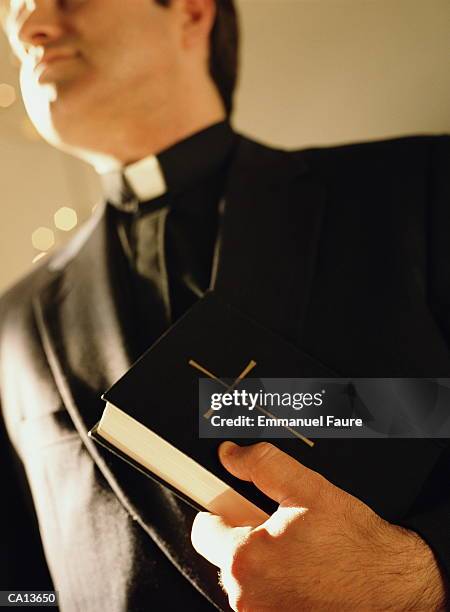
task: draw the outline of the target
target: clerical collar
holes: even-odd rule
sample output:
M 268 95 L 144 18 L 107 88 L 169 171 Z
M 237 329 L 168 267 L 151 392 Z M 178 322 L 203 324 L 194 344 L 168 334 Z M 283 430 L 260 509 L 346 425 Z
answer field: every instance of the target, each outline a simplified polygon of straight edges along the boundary
M 236 137 L 228 121 L 222 121 L 200 131 L 157 154 L 145 158 L 127 166 L 100 175 L 105 196 L 108 202 L 125 211 L 130 211 L 136 208 L 140 202 L 147 202 L 166 194 L 179 194 L 194 186 L 219 169 L 231 151 Z

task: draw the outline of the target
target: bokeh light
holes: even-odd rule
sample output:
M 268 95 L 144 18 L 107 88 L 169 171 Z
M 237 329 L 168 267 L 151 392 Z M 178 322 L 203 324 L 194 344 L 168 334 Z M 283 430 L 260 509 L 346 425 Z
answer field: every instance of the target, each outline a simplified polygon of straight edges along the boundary
M 63 231 L 69 231 L 73 229 L 77 225 L 78 221 L 77 214 L 75 210 L 69 207 L 62 207 L 54 214 L 54 220 L 55 226 L 59 229 Z
M 54 246 L 55 242 L 54 232 L 50 229 L 45 227 L 38 227 L 32 234 L 32 243 L 34 248 L 41 251 L 47 251 Z
M 15 102 L 16 98 L 16 92 L 13 86 L 6 83 L 0 83 L 0 107 L 4 108 L 8 108 L 10 106 Z

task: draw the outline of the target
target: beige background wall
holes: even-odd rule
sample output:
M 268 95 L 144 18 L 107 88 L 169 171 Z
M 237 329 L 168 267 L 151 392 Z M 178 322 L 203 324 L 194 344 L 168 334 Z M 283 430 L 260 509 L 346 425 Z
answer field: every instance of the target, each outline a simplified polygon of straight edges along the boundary
M 450 132 L 450 81 L 448 73 L 450 9 L 449 0 L 238 0 L 243 38 L 241 79 L 237 97 L 234 123 L 237 128 L 266 142 L 289 147 L 300 147 L 388 137 L 404 134 Z M 62 205 L 75 208 L 80 221 L 86 219 L 100 195 L 96 177 L 87 166 L 53 150 L 39 139 L 26 119 L 21 102 L 17 100 L 9 107 L 0 109 L 0 289 L 4 288 L 31 267 L 33 258 L 39 253 L 31 244 L 31 233 L 41 225 L 54 230 L 57 245 L 64 242 L 76 231 L 63 232 L 54 228 L 53 215 Z M 17 87 L 17 73 L 3 37 L 0 41 L 0 81 Z

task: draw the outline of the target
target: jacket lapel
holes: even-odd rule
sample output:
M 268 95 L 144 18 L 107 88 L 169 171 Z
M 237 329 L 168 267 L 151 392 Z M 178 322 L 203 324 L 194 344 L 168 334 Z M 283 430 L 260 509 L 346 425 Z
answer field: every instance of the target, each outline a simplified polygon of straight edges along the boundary
M 41 330 L 48 338 L 67 378 L 76 378 L 88 389 L 94 392 L 115 380 L 125 372 L 136 357 L 134 344 L 136 331 L 133 327 L 132 306 L 129 293 L 123 285 L 127 280 L 125 271 L 126 261 L 120 252 L 109 207 L 105 207 L 88 224 L 74 245 L 52 261 L 49 268 L 50 280 L 35 300 L 35 310 L 42 325 Z M 95 413 L 91 418 L 96 419 Z
M 88 226 L 75 245 L 52 263 L 49 281 L 43 290 L 35 297 L 34 308 L 37 325 L 48 361 L 57 386 L 69 414 L 86 448 L 120 502 L 185 577 L 216 607 L 225 601 L 223 594 L 217 586 L 217 593 L 212 593 L 217 578 L 207 562 L 194 563 L 195 552 L 189 544 L 190 526 L 194 512 L 179 503 L 172 494 L 142 475 L 89 438 L 87 433 L 98 420 L 104 407 L 101 394 L 128 370 L 137 357 L 137 330 L 134 325 L 133 307 L 127 285 L 126 263 L 116 241 L 110 210 L 107 206 Z
M 218 259 L 213 287 L 224 299 L 292 342 L 297 328 L 302 324 L 308 305 L 323 215 L 326 189 L 311 178 L 304 156 L 270 149 L 243 138 L 238 148 L 236 162 L 230 174 L 223 215 Z

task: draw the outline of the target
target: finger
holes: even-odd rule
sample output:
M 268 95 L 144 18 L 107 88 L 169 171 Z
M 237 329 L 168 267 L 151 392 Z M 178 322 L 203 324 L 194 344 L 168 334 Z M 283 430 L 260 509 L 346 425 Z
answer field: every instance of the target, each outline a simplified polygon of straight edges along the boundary
M 210 562 L 218 567 L 225 568 L 229 566 L 233 557 L 234 552 L 239 544 L 245 539 L 252 530 L 252 527 L 231 527 L 222 517 L 206 512 L 201 512 L 196 515 L 192 528 L 191 540 L 195 550 Z
M 243 480 L 251 481 L 265 494 L 280 504 L 287 499 L 297 499 L 303 503 L 315 495 L 319 481 L 323 481 L 320 475 L 306 467 L 270 443 L 265 442 L 243 447 L 228 441 L 219 446 L 219 458 L 226 469 L 235 476 Z

